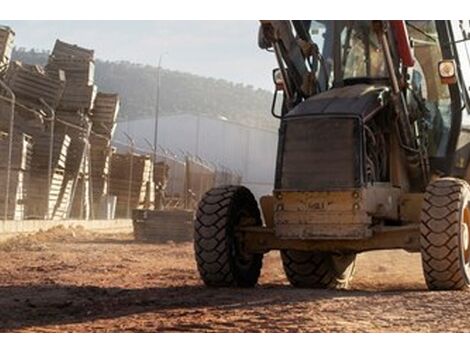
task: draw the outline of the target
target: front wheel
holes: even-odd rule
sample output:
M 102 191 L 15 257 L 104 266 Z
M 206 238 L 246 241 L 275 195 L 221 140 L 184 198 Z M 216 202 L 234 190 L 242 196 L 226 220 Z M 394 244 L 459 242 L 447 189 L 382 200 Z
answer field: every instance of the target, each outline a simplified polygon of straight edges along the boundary
M 460 290 L 467 289 L 470 285 L 470 248 L 469 239 L 470 211 L 469 207 L 470 197 L 470 188 L 466 181 L 449 177 L 436 180 L 430 183 L 427 187 L 421 212 L 420 237 L 423 270 L 427 286 L 432 290 Z
M 262 226 L 261 218 L 257 203 L 252 193 L 246 188 L 242 186 L 225 186 L 212 189 L 205 194 L 199 204 L 196 216 L 194 230 L 194 245 L 197 267 L 201 278 L 207 286 L 226 287 L 232 286 L 245 287 L 252 287 L 257 283 L 262 265 L 262 254 L 250 254 L 245 251 L 236 231 L 238 226 Z

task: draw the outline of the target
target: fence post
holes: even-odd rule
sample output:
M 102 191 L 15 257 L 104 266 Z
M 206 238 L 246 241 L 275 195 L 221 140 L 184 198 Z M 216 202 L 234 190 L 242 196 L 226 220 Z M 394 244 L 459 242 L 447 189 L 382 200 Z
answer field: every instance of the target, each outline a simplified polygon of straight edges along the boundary
M 184 209 L 189 209 L 190 185 L 191 176 L 190 173 L 190 165 L 189 158 L 187 155 L 185 158 L 185 168 L 184 187 Z
M 48 168 L 48 181 L 47 186 L 46 209 L 46 219 L 50 219 L 53 217 L 53 213 L 49 214 L 49 199 L 51 190 L 52 182 L 52 171 L 53 151 L 54 141 L 55 117 L 55 113 L 54 109 L 50 106 L 41 98 L 40 101 L 46 108 L 48 111 L 49 109 L 51 123 L 50 128 L 49 145 Z
M 10 189 L 11 167 L 12 155 L 14 124 L 16 99 L 15 95 L 11 89 L 0 79 L 0 84 L 7 92 L 10 95 L 11 99 L 10 121 L 9 128 L 9 137 L 8 158 L 7 167 L 6 186 L 5 203 L 4 216 L 4 220 L 8 220 L 9 197 Z
M 134 140 L 128 136 L 127 137 L 129 138 L 130 146 L 130 155 L 131 153 L 129 160 L 130 160 L 129 173 L 128 194 L 127 205 L 127 218 L 131 218 L 131 200 L 132 192 L 133 172 L 133 168 L 134 148 Z

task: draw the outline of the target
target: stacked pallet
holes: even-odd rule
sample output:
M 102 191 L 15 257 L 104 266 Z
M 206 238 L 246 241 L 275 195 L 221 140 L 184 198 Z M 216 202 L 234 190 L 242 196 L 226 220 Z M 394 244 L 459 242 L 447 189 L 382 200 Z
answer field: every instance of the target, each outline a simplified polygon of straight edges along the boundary
M 79 110 L 85 113 L 91 111 L 97 92 L 97 88 L 94 84 L 94 54 L 93 50 L 86 49 L 57 40 L 50 56 L 45 70 L 52 75 L 56 75 L 61 71 L 65 72 L 66 83 L 62 98 L 60 102 L 59 109 L 67 111 L 74 111 Z
M 187 242 L 192 241 L 194 211 L 177 209 L 157 211 L 150 211 L 137 209 L 133 211 L 133 225 L 135 238 L 140 241 L 145 241 L 158 243 L 162 243 L 170 241 L 178 243 L 179 242 Z
M 130 217 L 132 209 L 140 209 L 144 208 L 148 209 L 154 198 L 153 167 L 152 162 L 150 157 L 133 154 L 123 154 L 115 153 L 112 157 L 111 165 L 112 165 L 110 177 L 110 194 L 117 196 L 116 209 L 116 217 Z
M 94 56 L 94 50 L 82 48 L 76 45 L 67 43 L 56 39 L 52 53 L 55 59 L 68 59 L 72 58 L 81 59 L 87 61 L 92 61 Z
M 59 110 L 56 115 L 57 121 L 55 134 L 59 136 L 67 135 L 72 139 L 68 149 L 67 158 L 64 171 L 64 179 L 60 195 L 58 208 L 53 215 L 57 218 L 65 218 L 70 216 L 74 194 L 75 195 L 82 189 L 77 187 L 83 172 L 82 168 L 83 164 L 88 157 L 87 152 L 88 126 L 90 122 L 87 116 L 77 112 L 69 112 Z M 89 200 L 84 197 L 85 207 L 89 207 Z
M 58 104 L 64 91 L 65 83 L 65 77 L 62 71 L 55 77 L 51 76 L 41 67 L 37 65 L 29 65 L 16 61 L 10 65 L 5 77 L 5 82 L 15 94 L 17 101 L 27 106 L 34 108 L 45 108 L 40 99 L 45 101 L 50 106 L 55 108 Z
M 29 183 L 28 181 L 31 162 L 32 146 L 32 140 L 30 136 L 22 133 L 15 133 L 13 139 L 11 159 L 9 190 L 7 191 L 7 179 L 9 152 L 9 133 L 0 129 L 0 218 L 4 218 L 5 212 L 6 193 L 8 192 L 9 196 L 7 208 L 7 219 L 22 220 L 25 216 L 25 200 L 27 196 Z
M 15 33 L 8 27 L 4 26 L 0 26 L 0 76 L 3 76 L 7 69 L 10 62 L 12 50 L 13 50 Z
M 70 145 L 71 139 L 68 135 L 56 135 L 52 142 L 52 154 L 50 150 L 51 143 L 50 134 L 47 132 L 36 137 L 33 149 L 31 168 L 31 187 L 26 204 L 26 213 L 28 218 L 41 219 L 48 218 L 50 219 L 55 218 L 55 213 L 61 202 L 64 185 L 64 180 L 67 157 L 67 153 Z M 51 154 L 51 159 L 50 180 L 49 177 L 49 158 Z
M 75 58 L 77 57 L 74 55 L 68 56 L 62 55 L 58 57 L 56 52 L 53 57 L 49 61 L 46 70 L 50 71 L 52 75 L 56 75 L 58 71 L 62 70 L 62 71 L 66 72 L 67 82 L 73 85 L 80 86 L 91 86 L 94 82 L 94 77 L 95 67 L 92 56 L 90 59 Z
M 83 219 L 89 219 L 92 217 L 90 199 L 91 199 L 90 184 L 89 180 L 90 178 L 90 167 L 89 158 L 84 158 L 84 161 L 81 165 L 76 184 L 72 191 L 73 193 L 73 198 L 70 213 L 70 217 L 74 218 Z
M 65 218 L 69 216 L 89 218 L 90 213 L 89 182 L 88 169 L 85 165 L 89 156 L 87 147 L 89 124 L 89 113 L 92 109 L 97 89 L 94 83 L 94 70 L 93 51 L 86 49 L 57 40 L 52 51 L 45 69 L 52 76 L 57 76 L 60 72 L 64 72 L 66 80 L 64 91 L 58 105 L 56 113 L 57 123 L 56 135 L 59 137 L 67 135 L 72 139 L 68 151 L 68 157 L 64 171 L 64 177 L 57 204 L 54 210 L 53 218 Z
M 96 135 L 92 135 L 90 138 L 90 158 L 91 170 L 90 174 L 92 187 L 92 192 L 94 208 L 94 213 L 97 218 L 106 218 L 105 214 L 102 214 L 101 209 L 103 209 L 103 204 L 109 193 L 109 181 L 111 158 L 112 152 L 110 140 L 102 136 Z
M 62 111 L 58 110 L 56 114 L 56 123 L 55 134 L 59 136 L 68 135 L 71 139 L 71 143 L 68 152 L 68 157 L 65 169 L 66 170 L 66 174 L 73 178 L 75 178 L 79 170 L 84 157 L 86 157 L 86 148 L 87 144 L 89 120 L 87 116 L 77 112 L 72 112 Z
M 31 189 L 25 202 L 26 217 L 60 219 L 72 216 L 87 219 L 93 215 L 93 209 L 98 214 L 102 209 L 106 208 L 104 217 L 110 217 L 109 206 L 112 202 L 109 192 L 109 173 L 112 150 L 111 141 L 119 108 L 119 100 L 116 94 L 98 93 L 94 80 L 95 67 L 93 50 L 86 49 L 57 40 L 45 68 L 35 65 L 27 65 L 20 62 L 9 63 L 13 42 L 14 34 L 8 27 L 0 27 L 0 75 L 15 94 L 14 119 L 13 133 L 16 139 L 28 134 L 33 140 L 31 167 L 28 171 L 30 183 L 26 188 Z M 0 128 L 4 134 L 10 132 L 12 104 L 8 96 L 0 95 Z M 52 164 L 49 168 L 49 155 L 52 155 Z M 18 199 L 16 195 L 12 193 L 10 199 Z
M 112 138 L 119 110 L 119 98 L 117 94 L 108 94 L 100 92 L 96 96 L 96 98 L 94 102 L 94 106 L 91 118 L 93 125 L 93 131 L 98 134 L 108 137 L 110 139 Z
M 113 136 L 119 109 L 119 98 L 117 94 L 108 94 L 99 92 L 96 97 L 93 110 L 91 116 L 93 134 L 90 141 L 91 155 L 91 179 L 93 191 L 93 200 L 95 207 L 95 215 L 100 218 L 105 218 L 109 217 L 108 208 L 105 204 L 109 202 L 108 196 L 109 184 L 109 177 L 111 154 L 111 140 Z

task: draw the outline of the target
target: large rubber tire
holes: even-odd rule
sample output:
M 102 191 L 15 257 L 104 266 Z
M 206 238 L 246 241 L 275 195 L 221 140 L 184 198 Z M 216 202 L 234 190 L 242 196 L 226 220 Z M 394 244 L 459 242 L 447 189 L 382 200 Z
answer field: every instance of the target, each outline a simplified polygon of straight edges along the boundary
M 470 198 L 470 188 L 466 181 L 453 178 L 444 178 L 431 182 L 427 187 L 421 212 L 420 237 L 423 270 L 427 286 L 432 290 L 458 290 L 467 289 L 470 284 L 470 253 L 469 236 L 470 214 L 469 204 Z
M 295 287 L 301 288 L 336 289 L 347 289 L 354 272 L 356 254 L 343 255 L 321 252 L 294 251 L 292 250 L 281 250 L 281 257 L 285 273 L 290 283 Z
M 234 286 L 243 287 L 252 287 L 257 283 L 260 273 L 263 255 L 246 253 L 237 238 L 236 227 L 241 225 L 250 226 L 260 226 L 262 222 L 257 203 L 253 195 L 247 188 L 240 186 L 225 186 L 212 189 L 205 194 L 199 204 L 195 221 L 194 244 L 197 267 L 201 278 L 207 286 L 224 287 Z

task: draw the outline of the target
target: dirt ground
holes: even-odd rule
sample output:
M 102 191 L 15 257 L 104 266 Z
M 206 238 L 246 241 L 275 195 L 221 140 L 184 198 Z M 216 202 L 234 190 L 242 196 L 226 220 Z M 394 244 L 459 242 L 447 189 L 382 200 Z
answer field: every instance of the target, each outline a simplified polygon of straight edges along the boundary
M 174 331 L 207 332 L 350 332 L 395 331 L 470 331 L 470 317 L 467 310 L 470 305 L 470 292 L 426 292 L 422 275 L 419 255 L 399 251 L 370 253 L 359 256 L 355 278 L 351 289 L 346 291 L 312 290 L 292 289 L 284 277 L 278 253 L 274 252 L 265 257 L 263 271 L 259 286 L 253 289 L 209 289 L 202 286 L 195 268 L 191 243 L 148 244 L 135 242 L 130 234 L 108 235 L 87 233 L 83 230 L 57 230 L 15 239 L 0 243 L 0 331 L 81 332 L 116 332 L 123 331 L 170 332 Z

